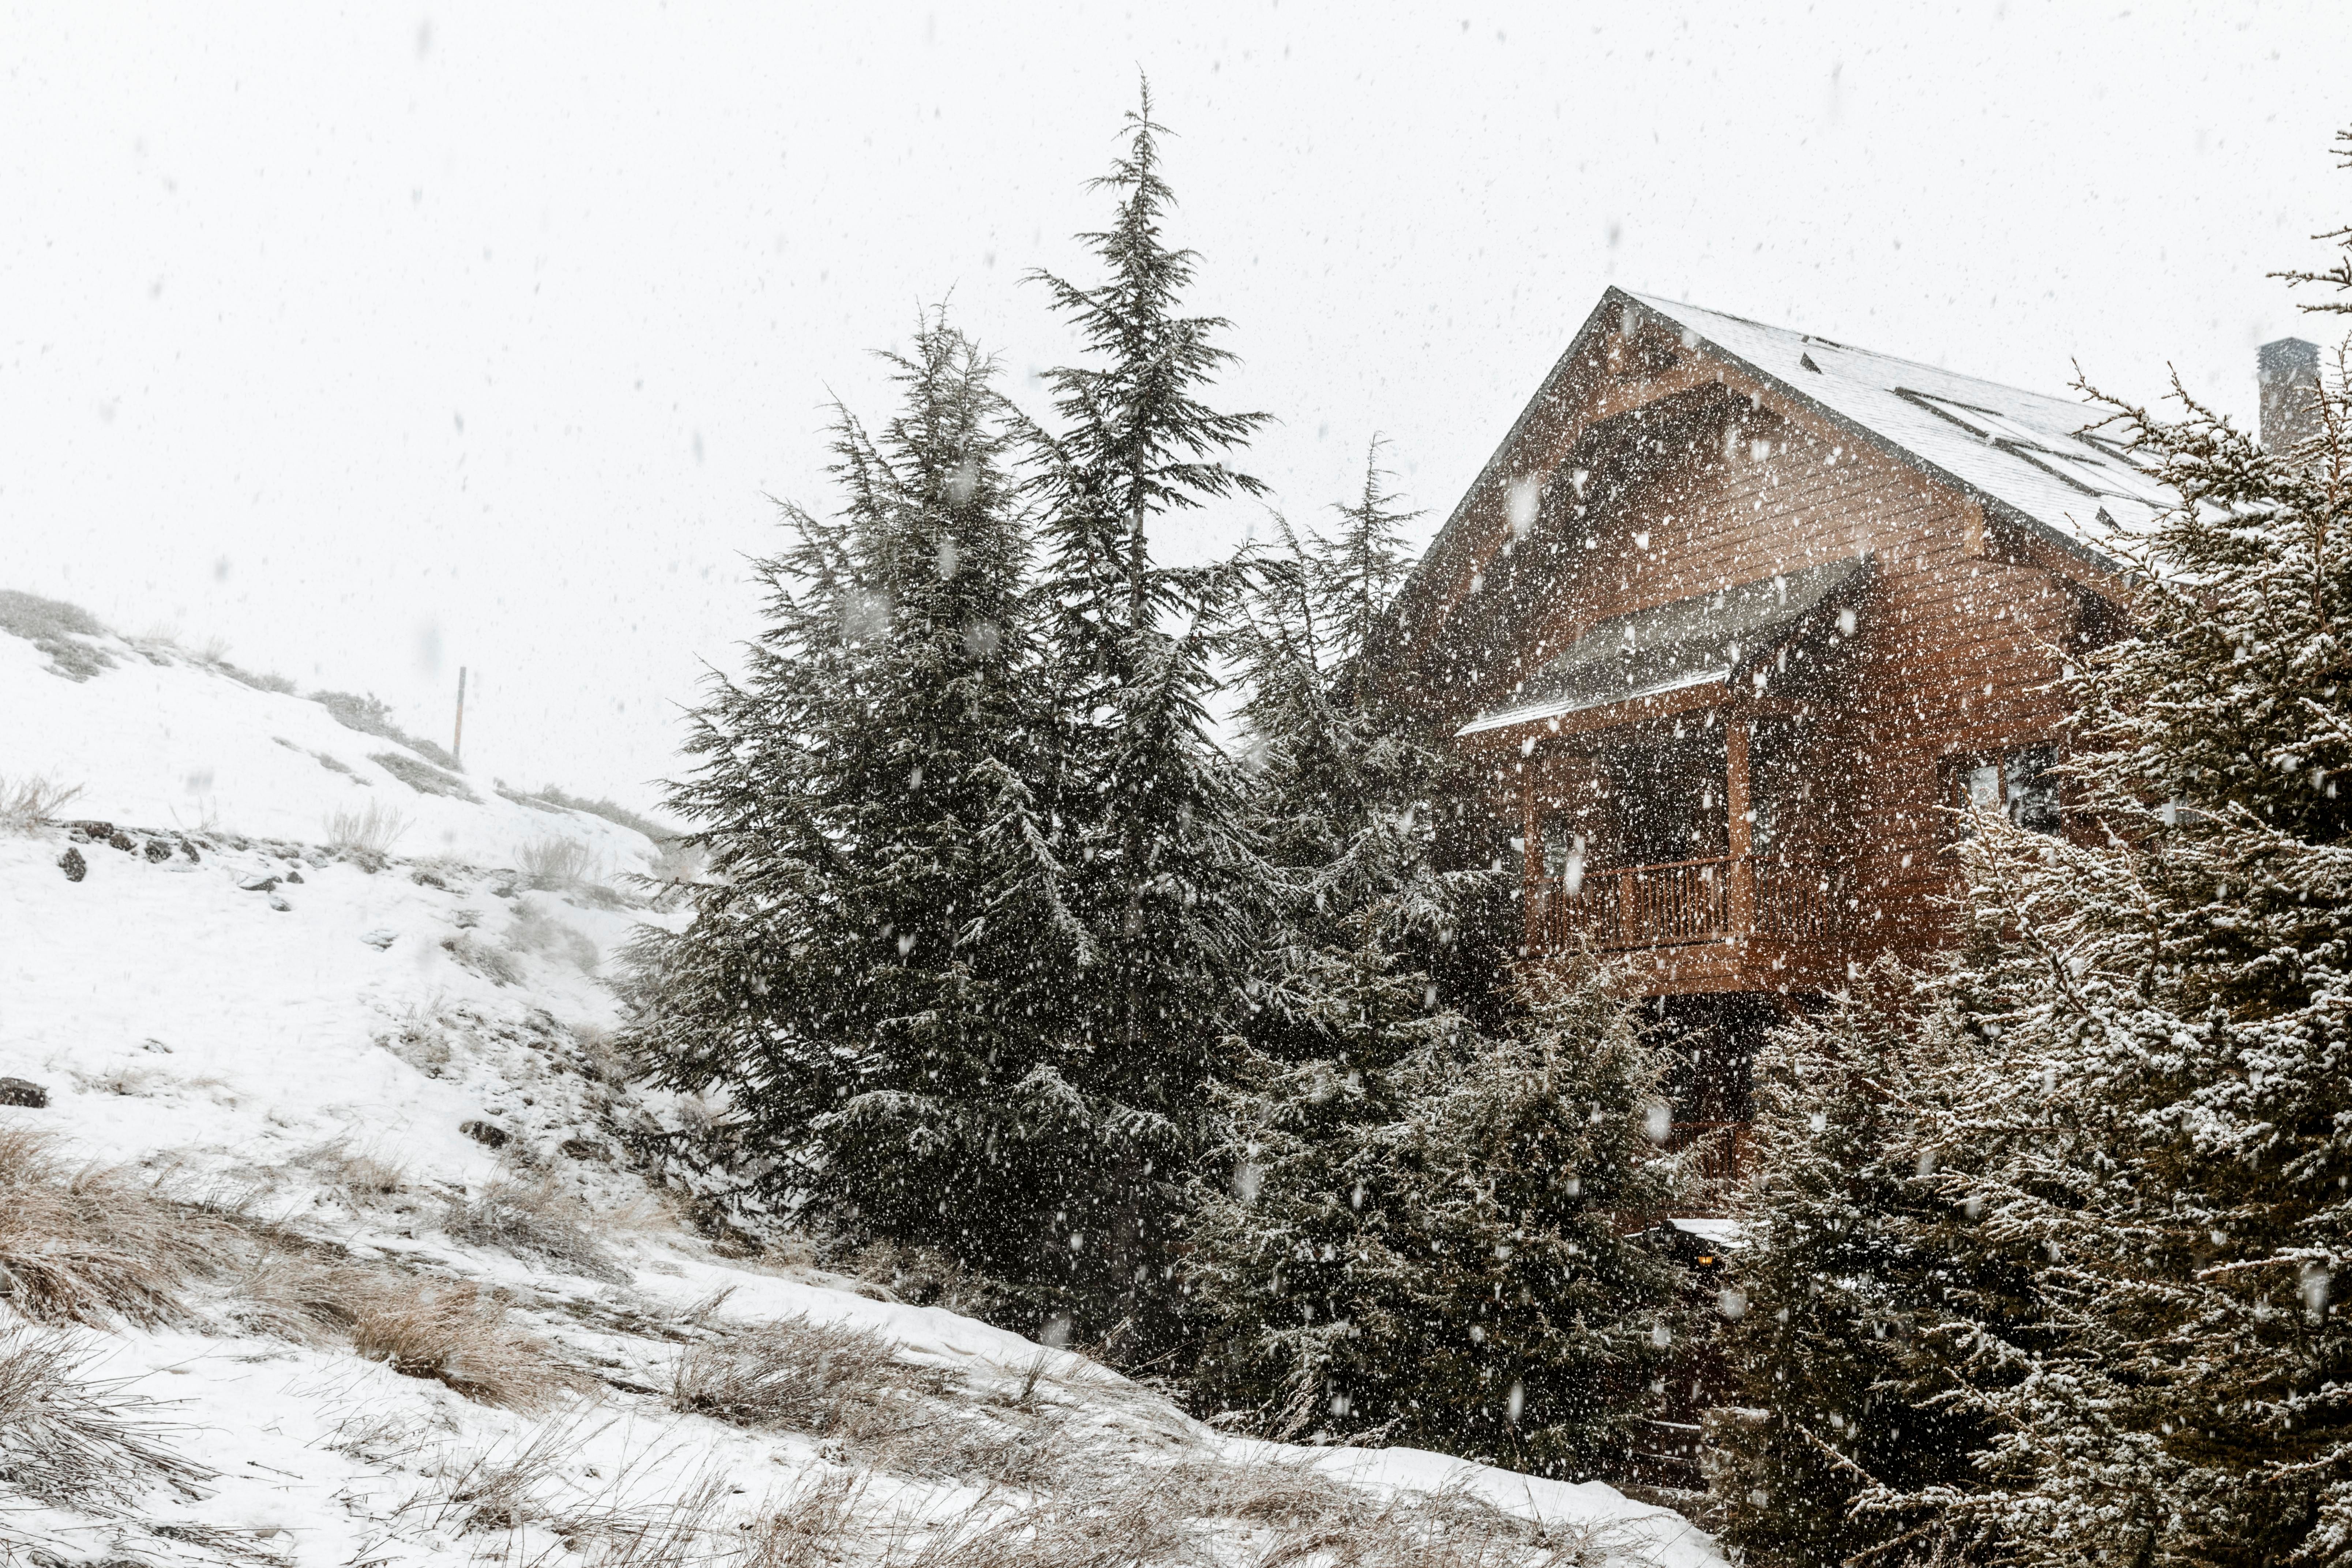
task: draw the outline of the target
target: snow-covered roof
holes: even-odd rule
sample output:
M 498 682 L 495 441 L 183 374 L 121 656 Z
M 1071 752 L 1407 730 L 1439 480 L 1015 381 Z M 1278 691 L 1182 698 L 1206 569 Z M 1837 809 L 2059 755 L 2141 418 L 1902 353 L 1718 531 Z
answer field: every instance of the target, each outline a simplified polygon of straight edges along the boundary
M 1457 731 L 1465 735 L 1691 687 L 1729 681 L 1739 669 L 1768 650 L 1807 616 L 1861 579 L 1869 568 L 1868 558 L 1848 558 L 1781 574 L 1601 620 L 1516 689 L 1503 705 L 1477 715 Z
M 2096 416 L 2079 401 L 2027 391 L 1654 296 L 1632 293 L 1626 297 L 1684 330 L 1686 344 L 1700 339 L 1849 425 L 1861 428 L 2071 544 L 2106 555 L 2113 534 L 2136 531 L 2173 500 L 2171 493 L 2134 464 L 2114 440 L 2083 432 Z

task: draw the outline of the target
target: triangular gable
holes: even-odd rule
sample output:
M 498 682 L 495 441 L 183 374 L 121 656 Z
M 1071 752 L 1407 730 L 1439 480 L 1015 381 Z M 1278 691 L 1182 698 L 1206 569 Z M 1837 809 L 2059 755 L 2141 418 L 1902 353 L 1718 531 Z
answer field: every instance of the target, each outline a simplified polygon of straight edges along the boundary
M 2116 533 L 2135 531 L 2171 500 L 2170 493 L 2134 465 L 2117 445 L 2083 433 L 2093 416 L 2082 405 L 1612 287 L 1603 296 L 1442 528 L 1399 603 L 1400 626 L 1410 642 L 1444 620 L 1519 522 L 1514 516 L 1569 447 L 1561 434 L 1580 419 L 1600 420 L 1705 380 L 1719 380 L 1810 414 L 1947 486 L 2067 575 L 2104 592 L 2128 579 L 2128 566 L 2111 552 Z M 1656 370 L 1625 360 L 1645 327 L 1675 332 L 1685 352 L 1679 364 Z

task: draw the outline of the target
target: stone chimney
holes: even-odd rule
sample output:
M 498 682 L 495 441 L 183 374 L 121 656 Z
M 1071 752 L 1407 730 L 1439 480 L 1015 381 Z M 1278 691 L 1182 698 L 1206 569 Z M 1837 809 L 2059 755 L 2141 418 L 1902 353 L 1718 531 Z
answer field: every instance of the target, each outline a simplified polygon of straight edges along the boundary
M 2320 423 L 2310 394 L 2319 382 L 2319 354 L 2316 343 L 2295 338 L 2285 338 L 2263 345 L 2257 352 L 2261 442 L 2266 450 L 2279 454 L 2318 434 Z

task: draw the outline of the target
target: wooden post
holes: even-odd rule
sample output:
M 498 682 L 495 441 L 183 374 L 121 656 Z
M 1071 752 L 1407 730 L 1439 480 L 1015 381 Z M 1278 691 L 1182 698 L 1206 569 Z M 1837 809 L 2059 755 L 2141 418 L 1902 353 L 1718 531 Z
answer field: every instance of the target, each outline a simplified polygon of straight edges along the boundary
M 1743 718 L 1726 721 L 1727 760 L 1726 795 L 1729 884 L 1729 924 L 1736 934 L 1744 937 L 1753 933 L 1755 923 L 1755 883 L 1751 856 L 1753 816 L 1750 795 L 1750 722 Z
M 467 679 L 467 667 L 461 667 L 457 690 L 456 718 L 451 752 L 453 759 L 462 762 L 462 745 L 463 721 Z
M 1530 957 L 1541 952 L 1544 938 L 1545 890 L 1543 885 L 1544 850 L 1540 837 L 1540 815 L 1533 767 L 1528 764 L 1523 776 L 1521 801 L 1523 833 L 1523 886 L 1524 944 Z

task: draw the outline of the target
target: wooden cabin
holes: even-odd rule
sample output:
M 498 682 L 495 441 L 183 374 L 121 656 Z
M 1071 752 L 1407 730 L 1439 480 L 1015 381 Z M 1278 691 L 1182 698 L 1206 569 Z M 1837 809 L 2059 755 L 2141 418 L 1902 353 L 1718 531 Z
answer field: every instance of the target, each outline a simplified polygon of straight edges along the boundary
M 2032 827 L 2060 831 L 2066 805 L 2054 776 L 2064 712 L 2053 682 L 2069 658 L 2117 633 L 2124 569 L 2105 542 L 2168 500 L 2075 401 L 1991 384 L 1798 332 L 1614 289 L 1605 294 L 1439 533 L 1400 601 L 1400 671 L 1431 716 L 1478 765 L 1490 811 L 1477 858 L 1514 857 L 1521 871 L 1526 952 L 1537 958 L 1581 939 L 1625 958 L 1633 984 L 1681 1037 L 1678 1138 L 1745 1124 L 1751 1054 L 1775 1016 L 1843 984 L 1884 952 L 1918 958 L 1948 938 L 1961 802 L 1994 806 Z

